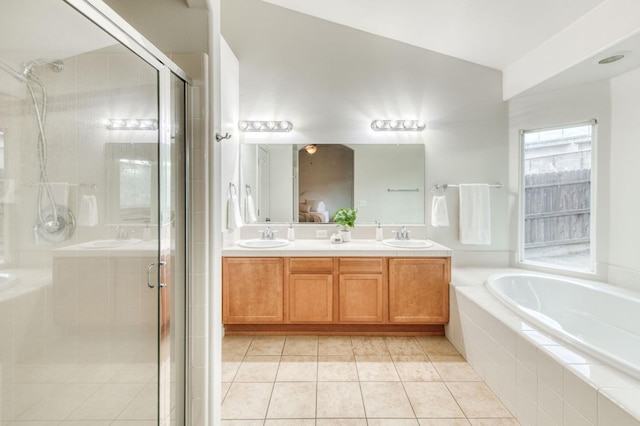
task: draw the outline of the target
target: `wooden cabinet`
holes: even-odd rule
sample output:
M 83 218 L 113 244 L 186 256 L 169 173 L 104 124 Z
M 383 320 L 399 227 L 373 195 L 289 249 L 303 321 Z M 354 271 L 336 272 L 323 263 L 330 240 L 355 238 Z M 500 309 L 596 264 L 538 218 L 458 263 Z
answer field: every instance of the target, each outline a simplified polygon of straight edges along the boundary
M 449 304 L 450 258 L 317 257 L 257 258 L 225 257 L 223 261 L 223 322 L 231 333 L 383 333 L 442 334 L 449 317 Z
M 449 298 L 450 258 L 389 258 L 389 321 L 393 323 L 434 324 L 443 324 L 449 321 Z
M 225 257 L 223 263 L 222 301 L 223 305 L 223 323 L 278 323 L 284 320 L 283 294 L 284 290 L 284 260 L 280 258 L 247 258 Z
M 383 258 L 340 258 L 339 263 L 339 306 L 338 321 L 349 323 L 382 323 L 385 319 L 384 287 L 385 282 L 383 274 L 385 264 Z
M 292 323 L 325 323 L 333 321 L 333 258 L 289 258 L 289 279 L 288 283 L 289 299 L 288 320 Z

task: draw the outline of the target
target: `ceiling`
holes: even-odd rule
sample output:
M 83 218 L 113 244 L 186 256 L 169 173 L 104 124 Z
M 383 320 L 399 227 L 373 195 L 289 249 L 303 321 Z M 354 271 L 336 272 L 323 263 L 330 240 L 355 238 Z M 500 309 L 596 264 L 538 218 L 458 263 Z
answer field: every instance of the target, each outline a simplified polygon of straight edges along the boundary
M 599 0 L 443 0 L 264 0 L 263 1 L 336 23 L 455 57 L 492 68 L 502 70 L 554 36 L 606 1 Z

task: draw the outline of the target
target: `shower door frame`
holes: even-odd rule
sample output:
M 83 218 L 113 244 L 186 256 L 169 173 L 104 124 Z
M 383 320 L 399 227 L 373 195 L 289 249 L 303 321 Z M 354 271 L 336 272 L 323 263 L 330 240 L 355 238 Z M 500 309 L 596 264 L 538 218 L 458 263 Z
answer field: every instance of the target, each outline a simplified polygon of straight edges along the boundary
M 94 0 L 62 0 L 158 71 L 158 146 L 159 160 L 171 142 L 171 94 L 170 77 L 172 73 L 186 83 L 184 101 L 185 124 L 189 115 L 189 99 L 187 87 L 192 83 L 186 73 L 105 4 Z M 163 267 L 168 252 L 166 232 L 162 228 L 163 224 L 159 221 L 158 235 L 159 240 L 155 287 L 158 292 L 157 296 L 159 308 L 158 317 L 158 382 L 157 419 L 159 425 L 169 425 L 171 420 L 166 417 L 171 413 L 170 400 L 170 390 L 163 386 L 163 382 L 170 380 L 162 370 L 163 363 L 168 361 L 161 358 L 171 350 L 167 347 L 171 340 L 162 337 L 163 327 L 169 327 L 162 322 L 170 320 L 167 312 L 162 312 L 163 298 L 168 290 L 163 284 L 166 271 Z M 188 362 L 189 356 L 186 332 L 189 328 L 189 312 L 188 308 L 189 292 L 189 278 L 188 267 L 190 260 L 190 248 L 189 241 L 190 219 L 185 205 L 185 224 L 184 235 L 186 239 L 185 244 L 184 262 L 186 267 L 184 279 L 185 287 L 184 298 L 185 304 L 184 308 L 185 316 L 184 320 L 185 338 L 182 358 L 184 362 L 182 374 L 184 378 L 184 391 L 182 396 L 183 418 L 177 420 L 179 424 L 186 424 L 189 417 L 187 407 L 189 388 Z M 186 183 L 184 189 L 186 206 L 190 199 L 188 180 L 189 144 L 189 133 L 185 130 L 185 162 L 184 167 Z M 163 208 L 160 202 L 159 209 Z

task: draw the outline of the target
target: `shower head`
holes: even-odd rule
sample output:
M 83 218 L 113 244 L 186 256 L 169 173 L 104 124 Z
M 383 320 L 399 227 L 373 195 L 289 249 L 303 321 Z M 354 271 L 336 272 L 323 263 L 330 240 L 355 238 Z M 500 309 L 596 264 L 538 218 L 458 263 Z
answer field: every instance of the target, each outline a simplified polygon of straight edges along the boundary
M 56 72 L 61 72 L 64 68 L 64 62 L 61 60 L 50 60 L 39 58 L 21 64 L 21 74 L 26 78 L 32 78 L 33 74 L 35 68 L 45 65 L 49 65 L 52 70 Z

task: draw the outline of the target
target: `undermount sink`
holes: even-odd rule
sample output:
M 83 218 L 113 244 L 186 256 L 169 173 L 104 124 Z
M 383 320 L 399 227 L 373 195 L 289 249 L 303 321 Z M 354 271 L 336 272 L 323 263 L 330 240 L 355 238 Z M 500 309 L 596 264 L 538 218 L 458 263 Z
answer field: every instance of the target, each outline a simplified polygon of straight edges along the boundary
M 406 240 L 388 239 L 381 242 L 386 245 L 391 247 L 413 249 L 418 249 L 429 248 L 433 246 L 432 242 L 425 240 Z
M 143 240 L 135 239 L 119 240 L 114 239 L 112 240 L 96 240 L 83 243 L 78 246 L 87 249 L 93 249 L 112 248 L 125 246 L 135 244 Z
M 285 239 L 253 239 L 249 240 L 244 240 L 237 243 L 242 247 L 249 248 L 269 248 L 280 247 L 288 245 L 289 241 Z

